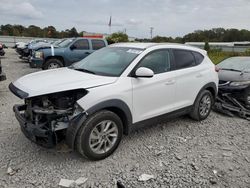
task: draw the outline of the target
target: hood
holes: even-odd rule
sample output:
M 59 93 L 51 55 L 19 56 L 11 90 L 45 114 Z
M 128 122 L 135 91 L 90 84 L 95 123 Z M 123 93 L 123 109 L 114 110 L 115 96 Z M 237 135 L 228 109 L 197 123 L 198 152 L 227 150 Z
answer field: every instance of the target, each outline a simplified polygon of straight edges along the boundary
M 57 69 L 42 71 L 30 74 L 22 77 L 15 81 L 13 84 L 17 89 L 27 93 L 28 96 L 24 97 L 27 98 L 47 94 L 64 91 L 78 89 L 86 89 L 96 87 L 113 83 L 119 78 L 115 77 L 111 77 L 95 75 L 78 71 L 72 69 L 66 68 Z
M 242 74 L 241 72 L 232 71 L 224 70 L 220 70 L 219 73 L 219 80 L 226 81 L 233 81 L 237 82 L 244 81 L 249 81 L 250 79 L 250 73 L 246 72 Z
M 45 46 L 50 46 L 50 44 L 48 43 L 43 43 L 45 42 L 41 43 L 38 43 L 34 45 L 31 45 L 33 46 L 29 49 L 33 49 L 33 50 L 40 47 Z

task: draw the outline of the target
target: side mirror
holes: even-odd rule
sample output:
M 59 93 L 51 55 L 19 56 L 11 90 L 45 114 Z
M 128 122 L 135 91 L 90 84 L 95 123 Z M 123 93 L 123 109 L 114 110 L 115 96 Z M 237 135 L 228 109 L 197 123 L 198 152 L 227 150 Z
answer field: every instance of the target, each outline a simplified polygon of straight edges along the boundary
M 70 46 L 71 51 L 72 50 L 76 49 L 76 46 L 74 44 Z
M 150 78 L 154 76 L 154 72 L 150 69 L 145 67 L 141 67 L 137 69 L 135 73 L 136 78 L 137 77 L 146 78 Z

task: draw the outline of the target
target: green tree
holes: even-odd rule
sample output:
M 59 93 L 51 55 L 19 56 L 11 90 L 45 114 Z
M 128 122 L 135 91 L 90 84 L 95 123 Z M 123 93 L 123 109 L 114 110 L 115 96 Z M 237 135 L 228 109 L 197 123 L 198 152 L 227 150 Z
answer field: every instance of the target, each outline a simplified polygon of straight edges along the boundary
M 118 33 L 114 33 L 106 38 L 106 40 L 107 40 L 109 44 L 121 42 L 128 42 L 128 35 L 122 32 L 116 32 Z
M 206 41 L 204 47 L 204 51 L 205 49 L 208 53 L 210 51 L 210 47 L 208 42 Z

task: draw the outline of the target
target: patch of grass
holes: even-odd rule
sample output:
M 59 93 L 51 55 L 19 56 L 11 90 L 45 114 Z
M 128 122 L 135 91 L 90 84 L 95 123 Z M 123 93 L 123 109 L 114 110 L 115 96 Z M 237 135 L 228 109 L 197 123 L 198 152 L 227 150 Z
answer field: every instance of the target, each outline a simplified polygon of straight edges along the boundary
M 245 52 L 223 52 L 219 50 L 213 50 L 209 51 L 208 55 L 210 59 L 211 59 L 214 64 L 218 64 L 219 63 L 225 59 L 230 58 L 228 57 L 241 56 L 250 56 L 250 50 L 249 50 Z

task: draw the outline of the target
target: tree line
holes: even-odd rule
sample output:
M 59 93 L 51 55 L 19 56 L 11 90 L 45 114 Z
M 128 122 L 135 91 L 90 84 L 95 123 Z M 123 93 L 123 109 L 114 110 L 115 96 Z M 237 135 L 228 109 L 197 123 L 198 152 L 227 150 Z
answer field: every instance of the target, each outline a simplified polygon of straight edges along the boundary
M 245 29 L 240 30 L 236 29 L 213 28 L 209 30 L 198 30 L 188 34 L 182 37 L 178 37 L 156 36 L 151 39 L 143 38 L 145 39 L 136 39 L 136 41 L 143 42 L 175 42 L 179 43 L 192 42 L 222 42 L 245 41 L 250 41 L 250 31 Z M 9 24 L 5 25 L 0 25 L 0 35 L 17 36 L 33 37 L 56 38 L 63 38 L 83 36 L 84 31 L 78 32 L 75 27 L 61 31 L 56 30 L 55 26 L 50 26 L 42 28 L 34 25 L 31 25 L 27 27 L 20 25 L 12 25 Z M 111 35 L 108 39 L 111 43 L 114 42 L 125 42 L 128 40 L 128 36 L 125 33 L 119 32 Z
M 42 28 L 39 27 L 34 25 L 31 25 L 27 27 L 20 25 L 13 25 L 7 24 L 5 25 L 1 25 L 0 28 L 0 35 L 15 36 L 33 37 L 50 38 L 63 38 L 74 37 L 83 36 L 83 33 L 84 31 L 78 33 L 75 27 L 71 28 L 73 29 L 68 29 L 61 31 L 57 31 L 55 27 L 54 26 L 50 26 Z
M 179 43 L 192 42 L 224 42 L 243 41 L 250 41 L 250 32 L 249 30 L 241 29 L 243 30 L 234 29 L 214 28 L 213 29 L 207 30 L 198 30 L 188 34 L 182 37 L 176 37 L 176 38 L 161 36 L 155 36 L 154 38 L 150 39 L 137 39 L 137 41 L 146 42 L 144 41 L 155 42 L 175 42 Z

